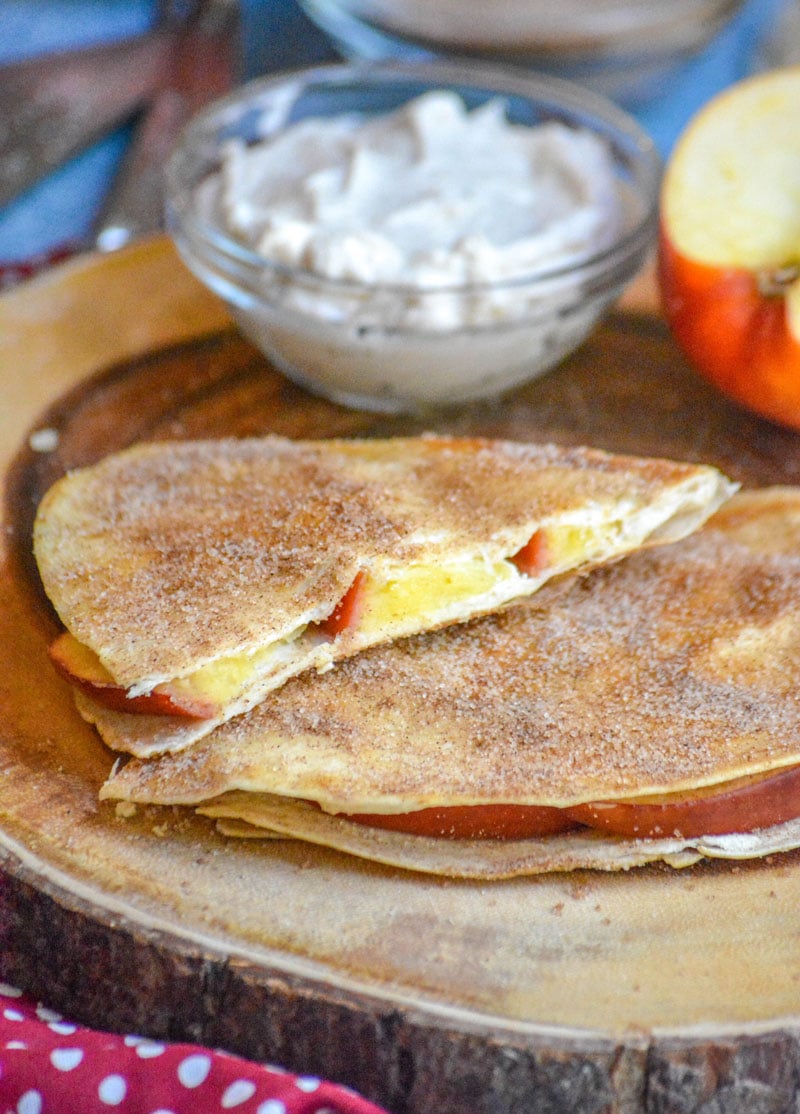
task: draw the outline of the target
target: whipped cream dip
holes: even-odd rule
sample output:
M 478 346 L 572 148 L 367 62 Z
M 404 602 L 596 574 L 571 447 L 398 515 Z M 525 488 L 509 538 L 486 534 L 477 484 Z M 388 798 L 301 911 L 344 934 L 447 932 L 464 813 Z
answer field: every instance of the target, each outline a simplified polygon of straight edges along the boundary
M 266 260 L 257 300 L 233 309 L 242 328 L 296 380 L 341 401 L 390 410 L 449 403 L 495 394 L 542 372 L 581 340 L 601 312 L 594 297 L 584 301 L 581 278 L 569 270 L 614 244 L 625 226 L 627 203 L 607 145 L 591 132 L 553 121 L 533 126 L 508 122 L 503 99 L 495 98 L 470 111 L 456 93 L 434 89 L 384 116 L 308 117 L 250 146 L 237 139 L 226 143 L 220 171 L 199 186 L 198 206 L 236 241 Z

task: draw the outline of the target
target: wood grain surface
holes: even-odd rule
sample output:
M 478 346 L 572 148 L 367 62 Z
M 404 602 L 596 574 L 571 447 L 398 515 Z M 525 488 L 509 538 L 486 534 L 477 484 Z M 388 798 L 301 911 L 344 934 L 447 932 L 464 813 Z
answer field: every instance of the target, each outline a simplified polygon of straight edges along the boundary
M 141 809 L 127 819 L 95 795 L 113 759 L 73 709 L 71 698 L 48 664 L 45 647 L 57 626 L 38 585 L 30 554 L 30 527 L 37 500 L 56 475 L 139 439 L 278 432 L 292 436 L 411 433 L 426 429 L 539 439 L 713 462 L 747 485 L 800 481 L 800 438 L 733 408 L 687 369 L 651 308 L 652 288 L 642 284 L 566 365 L 502 402 L 411 420 L 351 412 L 311 397 L 289 384 L 233 330 L 223 309 L 189 277 L 163 240 L 155 240 L 106 258 L 87 257 L 0 299 L 0 464 L 4 479 L 0 636 L 5 665 L 0 681 L 0 857 L 3 868 L 1 974 L 87 1024 L 215 1045 L 349 1083 L 398 1114 L 502 1114 L 514 1112 L 781 1114 L 796 1111 L 800 1088 L 800 853 L 744 864 L 717 862 L 678 872 L 660 865 L 613 876 L 588 873 L 480 884 L 408 874 L 294 842 L 226 842 L 204 821 L 178 809 Z M 56 447 L 41 452 L 30 433 L 55 429 Z

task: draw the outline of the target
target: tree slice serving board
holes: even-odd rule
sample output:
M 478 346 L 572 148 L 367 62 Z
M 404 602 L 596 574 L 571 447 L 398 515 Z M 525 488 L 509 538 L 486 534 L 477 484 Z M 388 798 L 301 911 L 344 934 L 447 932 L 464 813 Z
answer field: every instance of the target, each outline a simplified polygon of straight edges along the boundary
M 0 861 L 4 870 L 0 974 L 87 1024 L 209 1044 L 348 1083 L 398 1114 L 474 1114 L 795 1111 L 800 1077 L 800 854 L 745 864 L 717 862 L 678 872 L 660 865 L 614 875 L 587 873 L 480 884 L 408 874 L 291 841 L 227 841 L 188 810 L 141 808 L 128 818 L 96 795 L 113 759 L 78 715 L 45 655 L 57 624 L 39 588 L 30 556 L 30 527 L 38 497 L 59 474 L 139 439 L 276 432 L 295 437 L 416 433 L 423 429 L 594 444 L 607 450 L 665 455 L 715 463 L 747 485 L 800 481 L 800 438 L 736 410 L 687 369 L 655 314 L 619 311 L 561 368 L 504 401 L 422 420 L 365 415 L 314 399 L 288 383 L 235 332 L 220 305 L 188 275 L 163 239 L 108 256 L 82 258 L 0 299 L 0 458 L 5 487 L 0 545 L 0 644 L 5 650 L 0 689 Z

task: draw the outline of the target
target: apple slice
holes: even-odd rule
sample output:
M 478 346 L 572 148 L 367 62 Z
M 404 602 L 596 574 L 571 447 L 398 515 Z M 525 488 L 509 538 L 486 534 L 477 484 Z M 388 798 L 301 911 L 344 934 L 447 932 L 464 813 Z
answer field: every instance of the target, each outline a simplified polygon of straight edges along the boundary
M 547 532 L 539 528 L 533 535 L 526 545 L 510 558 L 511 562 L 525 575 L 533 577 L 541 574 L 551 562 Z
M 200 719 L 212 718 L 219 710 L 214 704 L 167 684 L 157 686 L 152 692 L 130 697 L 126 689 L 115 682 L 94 652 L 65 631 L 48 647 L 48 654 L 58 672 L 70 683 L 104 706 L 116 711 Z
M 761 74 L 732 86 L 705 105 L 688 125 L 668 161 L 662 188 L 659 275 L 664 311 L 677 341 L 695 368 L 731 398 L 763 416 L 793 428 L 800 428 L 800 66 Z
M 356 575 L 348 590 L 328 617 L 316 624 L 318 631 L 330 638 L 334 638 L 341 633 L 356 627 L 363 613 L 366 600 L 368 579 L 366 571 L 361 570 Z

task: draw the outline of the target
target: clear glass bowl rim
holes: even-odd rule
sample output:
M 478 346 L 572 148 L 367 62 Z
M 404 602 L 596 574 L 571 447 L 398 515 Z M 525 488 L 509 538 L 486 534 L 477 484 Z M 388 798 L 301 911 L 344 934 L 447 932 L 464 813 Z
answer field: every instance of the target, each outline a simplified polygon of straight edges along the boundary
M 203 109 L 187 124 L 165 168 L 166 224 L 173 235 L 189 240 L 190 251 L 205 251 L 226 270 L 232 266 L 238 279 L 246 284 L 248 275 L 260 286 L 266 273 L 280 280 L 309 285 L 352 296 L 365 293 L 421 297 L 488 293 L 523 288 L 541 282 L 613 271 L 647 250 L 656 227 L 662 163 L 654 142 L 631 115 L 603 96 L 562 78 L 512 71 L 478 62 L 352 62 L 321 64 L 254 79 Z M 226 233 L 217 223 L 199 215 L 193 205 L 192 192 L 203 178 L 186 182 L 184 169 L 198 140 L 212 140 L 218 127 L 282 88 L 295 88 L 298 97 L 310 86 L 353 87 L 359 83 L 384 88 L 401 81 L 414 81 L 434 87 L 457 86 L 494 94 L 519 97 L 573 119 L 591 130 L 594 119 L 603 125 L 601 134 L 626 144 L 632 168 L 636 171 L 636 195 L 643 208 L 638 220 L 621 238 L 602 250 L 505 280 L 424 286 L 414 283 L 365 283 L 333 277 L 269 260 Z

